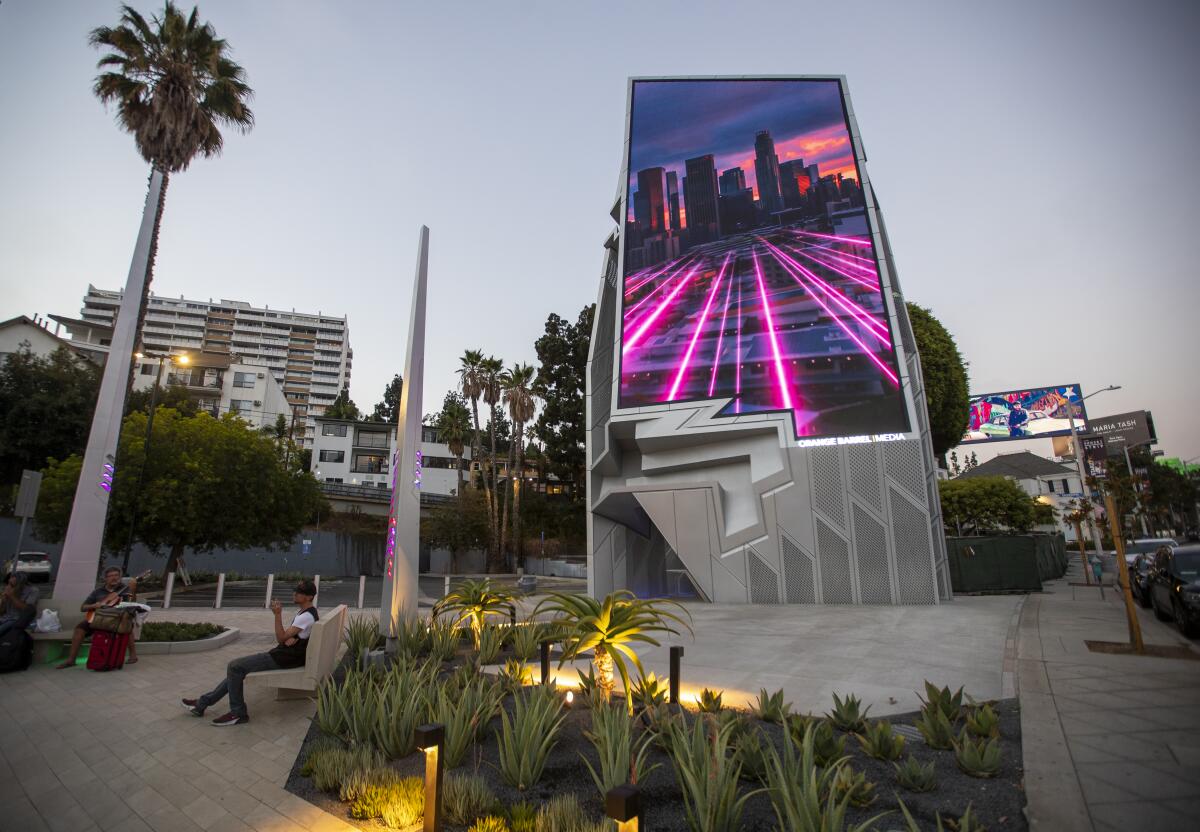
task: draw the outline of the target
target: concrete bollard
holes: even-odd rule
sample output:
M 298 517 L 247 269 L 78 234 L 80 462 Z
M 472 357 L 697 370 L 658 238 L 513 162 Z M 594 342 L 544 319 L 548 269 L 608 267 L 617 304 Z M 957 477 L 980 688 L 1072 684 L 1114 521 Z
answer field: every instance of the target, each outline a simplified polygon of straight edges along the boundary
M 364 575 L 360 575 L 357 607 L 361 610 L 364 606 L 365 588 L 366 576 Z
M 219 573 L 216 593 L 215 604 L 215 609 L 221 609 L 222 605 L 225 581 L 225 573 Z
M 264 608 L 269 608 L 272 599 L 274 579 L 274 574 L 270 573 L 267 577 L 266 593 L 265 595 Z
M 170 572 L 167 576 L 166 584 L 164 589 L 163 604 L 163 609 L 170 609 L 175 579 L 175 572 Z
M 320 582 L 320 574 L 314 576 L 314 583 L 317 594 L 314 596 L 312 604 L 317 607 L 318 596 L 319 598 Z

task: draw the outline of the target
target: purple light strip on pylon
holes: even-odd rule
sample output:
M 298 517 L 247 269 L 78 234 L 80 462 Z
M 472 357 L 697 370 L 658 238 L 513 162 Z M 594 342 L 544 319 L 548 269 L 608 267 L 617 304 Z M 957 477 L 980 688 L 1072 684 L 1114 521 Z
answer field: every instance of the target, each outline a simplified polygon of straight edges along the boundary
M 635 311 L 645 304 L 676 278 L 694 258 L 680 262 L 677 269 L 649 292 L 639 301 L 624 312 L 623 320 L 627 320 Z
M 632 350 L 662 313 L 675 299 L 682 290 L 688 284 L 699 269 L 699 264 L 696 264 L 659 305 L 656 309 L 640 321 L 634 333 L 624 344 L 622 350 L 623 355 Z
M 791 252 L 803 256 L 824 268 L 826 268 L 864 287 L 873 291 L 879 291 L 879 286 L 877 282 L 871 282 L 861 277 L 843 271 L 830 263 L 811 255 L 804 251 L 794 247 L 787 247 Z
M 805 285 L 798 275 L 791 269 L 786 268 L 789 264 L 809 278 L 813 282 L 831 299 L 852 316 L 868 327 L 868 333 L 890 347 L 891 341 L 885 325 L 875 319 L 864 309 L 853 301 L 843 295 L 785 253 L 767 241 L 763 241 L 790 274 L 802 285 Z
M 796 233 L 806 236 L 833 240 L 850 245 L 867 246 L 871 245 L 870 241 L 855 237 L 822 234 L 813 232 L 796 231 Z
M 785 409 L 793 410 L 793 407 L 776 335 L 771 308 L 766 291 L 762 272 L 756 251 L 753 256 L 753 261 L 761 300 L 767 324 L 768 335 L 772 350 L 777 380 L 777 385 L 782 397 L 782 404 Z
M 739 287 L 737 310 L 738 317 L 737 338 L 735 349 L 735 413 L 741 413 L 741 360 L 742 338 L 742 287 L 739 281 Z
M 809 295 L 821 306 L 835 323 L 858 345 L 869 360 L 876 364 L 888 379 L 899 387 L 899 381 L 895 373 L 884 363 L 874 353 L 854 332 L 851 328 L 846 325 L 836 312 L 831 309 L 819 295 L 810 291 Z M 788 267 L 780 261 L 786 271 Z M 779 256 L 775 254 L 777 261 Z
M 679 389 L 686 374 L 692 356 L 703 328 L 707 320 L 716 295 L 723 280 L 728 267 L 731 254 L 727 254 L 719 272 L 714 280 L 708 299 L 699 319 L 667 396 L 667 401 L 672 401 L 676 399 Z
M 731 273 L 724 302 L 722 316 L 715 353 L 714 354 L 711 376 L 707 393 L 708 397 L 713 397 L 720 359 L 720 355 L 723 339 L 723 335 L 726 323 L 730 299 L 736 271 L 736 261 L 733 270 Z

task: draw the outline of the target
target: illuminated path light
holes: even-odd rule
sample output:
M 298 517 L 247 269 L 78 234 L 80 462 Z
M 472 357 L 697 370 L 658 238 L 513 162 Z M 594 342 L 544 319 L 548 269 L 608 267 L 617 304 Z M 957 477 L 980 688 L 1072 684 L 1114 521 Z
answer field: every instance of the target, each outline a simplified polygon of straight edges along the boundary
M 713 397 L 720 360 L 720 356 L 724 333 L 736 268 L 736 261 L 728 283 L 716 348 L 714 355 L 711 375 L 707 395 Z
M 667 396 L 668 401 L 675 400 L 682 382 L 685 376 L 697 343 L 704 326 L 708 320 L 709 314 L 718 291 L 728 268 L 731 254 L 727 254 L 719 272 L 713 282 L 713 286 L 709 293 L 708 299 L 695 328 L 692 337 L 681 362 L 672 385 Z M 736 260 L 734 266 L 736 270 Z
M 760 296 L 767 325 L 768 335 L 772 351 L 778 389 L 781 394 L 783 408 L 794 410 L 790 394 L 776 335 L 771 307 L 767 295 L 757 252 L 752 256 Z
M 894 371 L 883 362 L 846 324 L 838 314 L 826 304 L 819 294 L 810 291 L 808 294 L 823 308 L 830 317 L 861 349 L 868 359 L 876 365 L 893 384 L 899 387 L 899 381 Z M 795 274 L 791 275 L 803 286 L 804 285 Z M 787 264 L 783 264 L 785 269 Z
M 857 320 L 867 326 L 870 334 L 879 340 L 886 346 L 891 347 L 891 341 L 886 326 L 859 305 L 839 292 L 812 272 L 766 240 L 762 240 L 778 261 L 800 285 L 811 290 L 789 265 L 803 274 L 831 299 Z M 836 316 L 839 321 L 841 316 Z
M 655 310 L 650 313 L 640 322 L 632 336 L 627 340 L 622 349 L 622 355 L 629 353 L 638 343 L 666 308 L 671 305 L 679 294 L 689 283 L 701 266 L 697 264 L 681 279 L 670 293 L 659 305 Z
M 627 320 L 642 306 L 680 275 L 684 272 L 685 268 L 695 260 L 695 258 L 691 258 L 681 261 L 675 271 L 656 286 L 635 304 L 625 311 L 623 320 Z

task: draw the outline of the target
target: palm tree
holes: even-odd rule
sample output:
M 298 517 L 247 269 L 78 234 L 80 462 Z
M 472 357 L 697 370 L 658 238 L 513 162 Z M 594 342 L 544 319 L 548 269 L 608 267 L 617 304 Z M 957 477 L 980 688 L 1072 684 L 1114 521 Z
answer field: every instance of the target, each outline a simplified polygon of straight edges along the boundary
M 475 580 L 467 579 L 456 590 L 448 594 L 435 604 L 432 610 L 432 619 L 436 620 L 442 612 L 448 611 L 457 613 L 455 626 L 467 621 L 471 629 L 475 651 L 479 650 L 481 631 L 488 615 L 515 615 L 514 596 L 509 592 L 492 584 L 489 579 Z
M 490 489 L 488 493 L 489 505 L 489 516 L 492 528 L 492 543 L 488 566 L 490 571 L 495 572 L 503 571 L 504 552 L 500 542 L 501 533 L 497 501 L 498 482 L 496 456 L 497 445 L 496 434 L 496 425 L 501 394 L 501 377 L 503 370 L 503 361 L 490 355 L 481 362 L 480 369 L 481 396 L 489 408 L 490 447 L 488 470 L 484 478 L 491 477 Z
M 470 426 L 464 409 L 457 405 L 452 408 L 446 407 L 437 417 L 435 425 L 440 440 L 446 444 L 456 460 L 457 482 L 457 493 L 460 505 L 463 497 L 463 475 L 462 460 L 465 449 L 465 441 L 470 430 Z
M 460 358 L 460 367 L 457 372 L 460 377 L 461 391 L 462 395 L 471 402 L 473 421 L 472 460 L 480 465 L 481 479 L 483 474 L 481 439 L 481 431 L 478 404 L 482 391 L 482 380 L 481 369 L 484 359 L 482 350 L 466 350 Z M 484 477 L 485 495 L 487 492 L 487 483 Z
M 517 363 L 504 376 L 503 399 L 508 408 L 509 416 L 513 424 L 513 446 L 516 450 L 515 457 L 515 468 L 510 467 L 509 477 L 513 485 L 513 544 L 519 564 L 523 564 L 520 512 L 520 494 L 523 481 L 524 466 L 525 426 L 534 415 L 535 403 L 531 387 L 536 370 L 531 365 Z M 507 508 L 507 491 L 505 503 Z

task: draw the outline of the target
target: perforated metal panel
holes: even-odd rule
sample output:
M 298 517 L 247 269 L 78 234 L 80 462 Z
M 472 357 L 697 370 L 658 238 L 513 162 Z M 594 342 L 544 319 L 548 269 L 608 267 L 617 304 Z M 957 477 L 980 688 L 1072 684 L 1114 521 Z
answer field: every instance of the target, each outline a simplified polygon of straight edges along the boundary
M 856 504 L 853 508 L 855 545 L 858 567 L 860 595 L 863 604 L 891 604 L 892 600 L 885 530 L 883 526 Z
M 882 511 L 882 501 L 877 453 L 873 445 L 850 445 L 847 450 L 848 467 L 852 489 L 857 496 L 877 510 Z
M 843 504 L 843 480 L 836 447 L 819 447 L 814 449 L 811 455 L 813 487 L 813 502 L 816 507 L 837 523 L 844 526 L 846 521 Z
M 817 531 L 818 553 L 821 569 L 821 582 L 823 602 L 827 604 L 847 604 L 854 603 L 849 558 L 849 548 L 847 542 L 823 521 L 818 520 L 816 524 Z
M 936 603 L 934 595 L 934 581 L 930 558 L 929 535 L 925 515 L 912 505 L 910 501 L 893 489 L 889 489 L 889 494 L 892 516 L 900 597 L 899 602 L 905 604 L 927 604 Z
M 816 603 L 814 568 L 814 561 L 780 530 L 779 534 L 781 545 L 787 603 Z
M 752 548 L 748 546 L 747 553 L 751 603 L 760 604 L 779 604 L 779 592 L 778 577 L 775 573 Z
M 920 439 L 885 443 L 884 448 L 885 469 L 888 476 L 907 490 L 923 508 L 926 504 L 926 489 L 925 474 L 919 446 Z

